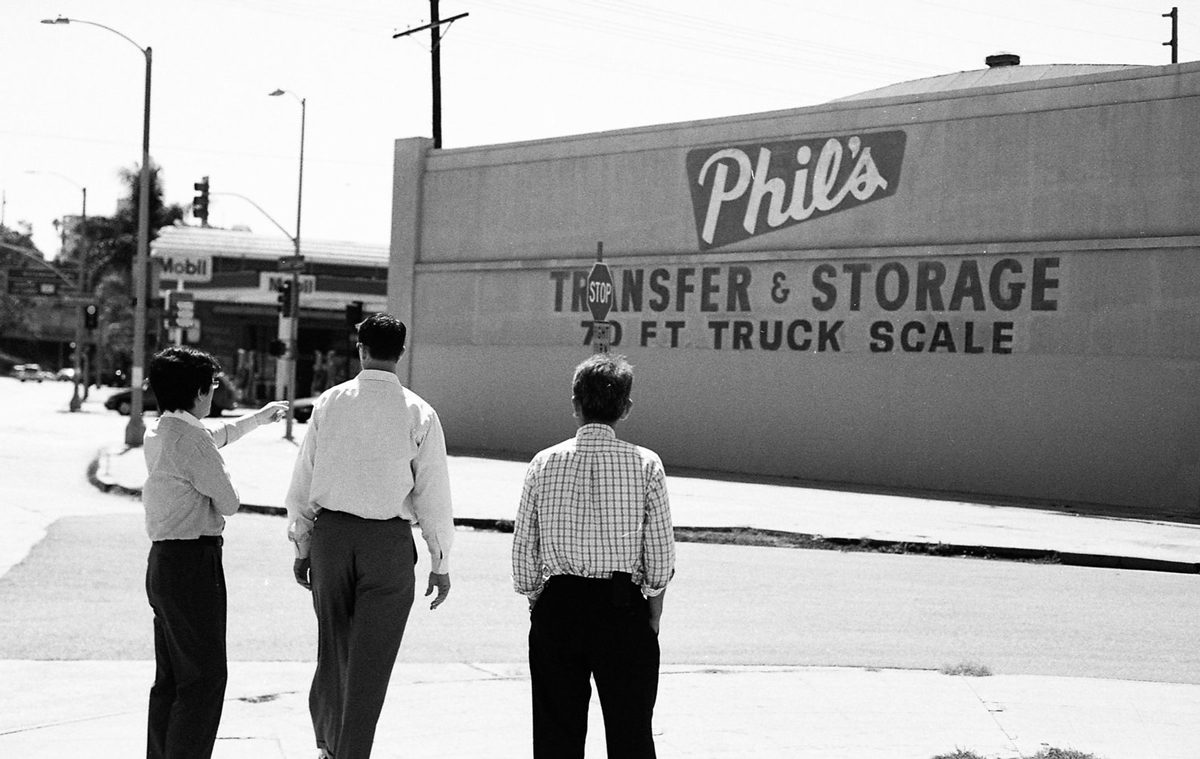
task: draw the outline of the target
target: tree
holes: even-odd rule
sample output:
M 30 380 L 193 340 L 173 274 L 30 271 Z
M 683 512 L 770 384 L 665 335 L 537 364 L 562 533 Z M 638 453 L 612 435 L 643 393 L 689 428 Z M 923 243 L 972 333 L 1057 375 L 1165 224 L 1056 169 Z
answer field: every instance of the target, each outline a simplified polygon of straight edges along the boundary
M 45 256 L 32 242 L 30 226 L 26 223 L 17 222 L 25 228 L 19 231 L 0 225 L 0 269 L 24 268 L 27 258 L 31 257 L 44 260 Z M 30 326 L 28 316 L 32 304 L 28 298 L 10 295 L 5 287 L 0 289 L 0 337 L 10 336 L 13 332 L 26 332 Z
M 140 169 L 136 167 L 121 170 L 122 181 L 129 187 L 129 195 L 119 203 L 115 214 L 110 217 L 89 217 L 81 232 L 86 240 L 83 248 L 88 251 L 88 278 L 99 307 L 98 358 L 100 365 L 110 371 L 131 365 L 133 329 L 132 269 L 136 258 L 138 204 L 140 196 Z M 175 224 L 185 218 L 185 208 L 177 204 L 164 205 L 159 177 L 161 169 L 152 165 L 150 207 L 150 239 L 154 239 L 161 227 Z
M 138 209 L 140 194 L 140 170 L 136 167 L 120 170 L 121 180 L 129 189 L 128 198 L 119 202 L 116 213 L 110 217 L 89 217 L 83 231 L 89 252 L 91 281 L 99 282 L 106 274 L 113 273 L 129 278 L 136 256 Z M 160 178 L 161 168 L 153 165 L 151 173 L 150 221 L 150 240 L 155 238 L 159 229 L 182 220 L 186 217 L 185 208 L 178 204 L 165 205 L 163 201 Z

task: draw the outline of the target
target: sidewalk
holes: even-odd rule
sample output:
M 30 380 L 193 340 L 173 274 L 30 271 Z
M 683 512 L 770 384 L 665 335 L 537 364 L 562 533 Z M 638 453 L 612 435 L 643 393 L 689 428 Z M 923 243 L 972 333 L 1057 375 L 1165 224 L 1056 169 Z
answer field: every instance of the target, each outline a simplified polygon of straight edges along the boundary
M 1200 752 L 1194 717 L 1200 710 L 1200 686 L 1032 676 L 952 677 L 933 672 L 813 667 L 665 667 L 654 718 L 659 756 L 692 759 L 927 759 L 962 748 L 989 759 L 1029 758 L 1047 746 L 1084 750 L 1102 759 L 1194 759 Z M 104 662 L 0 661 L 0 756 L 46 759 L 124 759 L 144 753 L 145 693 L 153 677 L 153 662 Z M 437 665 L 397 664 L 376 738 L 375 758 L 501 759 L 530 757 L 529 676 L 524 665 L 470 663 Z M 312 664 L 231 662 L 226 706 L 213 759 L 314 759 L 306 691 Z M 594 696 L 590 711 L 587 757 L 605 757 L 598 705 Z
M 1086 751 L 1100 759 L 1196 759 L 1200 753 L 1195 717 L 1200 711 L 1200 685 L 1018 675 L 962 678 L 931 671 L 819 667 L 664 666 L 656 717 L 658 753 L 667 758 L 926 759 L 964 749 L 988 759 L 1028 758 L 1049 747 Z M 667 478 L 677 527 L 719 530 L 738 527 L 840 539 L 982 547 L 996 554 L 1052 553 L 1074 563 L 1194 572 L 1200 560 L 1200 527 L 1151 521 L 1083 517 L 1046 511 L 680 477 Z M 113 758 L 139 755 L 144 746 L 144 695 L 153 675 L 152 661 L 0 661 L 0 756 Z M 524 663 L 401 664 L 393 676 L 376 743 L 375 757 L 505 758 L 530 756 L 528 669 Z M 313 759 L 306 703 L 311 662 L 233 662 L 215 759 Z M 453 456 L 450 463 L 457 518 L 469 524 L 502 527 L 514 517 L 525 466 L 520 462 Z M 223 452 L 246 507 L 279 513 L 296 449 L 277 426 L 259 429 Z M 116 448 L 100 451 L 91 477 L 98 486 L 138 493 L 146 475 L 141 450 Z M 593 694 L 587 756 L 605 756 L 598 702 Z
M 667 476 L 675 527 L 714 530 L 740 528 L 821 537 L 832 542 L 937 545 L 1017 558 L 1051 558 L 1069 564 L 1194 573 L 1200 572 L 1200 525 L 1087 516 L 1047 510 L 687 477 Z M 295 443 L 282 439 L 282 425 L 260 428 L 222 451 L 246 509 L 270 512 L 282 509 L 295 453 L 308 425 L 294 425 Z M 454 455 L 449 462 L 456 520 L 476 526 L 511 525 L 520 496 L 525 462 Z M 95 477 L 99 485 L 139 493 L 146 475 L 142 450 L 117 447 L 100 452 Z

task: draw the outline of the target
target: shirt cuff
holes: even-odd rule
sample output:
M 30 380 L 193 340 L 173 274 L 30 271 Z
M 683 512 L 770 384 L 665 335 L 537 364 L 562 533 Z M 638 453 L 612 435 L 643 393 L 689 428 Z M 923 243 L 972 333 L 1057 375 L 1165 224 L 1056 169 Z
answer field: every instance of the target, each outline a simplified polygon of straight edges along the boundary
M 296 554 L 296 558 L 306 558 L 309 556 L 311 544 L 311 531 L 300 536 L 293 534 L 289 535 L 289 539 L 294 545 Z
M 516 592 L 532 600 L 536 600 L 542 593 L 544 589 L 544 584 L 532 590 L 526 590 L 515 588 Z

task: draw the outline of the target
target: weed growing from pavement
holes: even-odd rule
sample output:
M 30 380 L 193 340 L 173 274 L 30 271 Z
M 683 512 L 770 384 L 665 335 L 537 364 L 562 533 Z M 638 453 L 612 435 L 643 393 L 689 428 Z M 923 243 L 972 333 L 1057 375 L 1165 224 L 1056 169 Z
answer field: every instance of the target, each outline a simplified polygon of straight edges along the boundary
M 973 752 L 960 749 L 956 749 L 953 753 L 945 754 L 939 754 L 931 759 L 983 759 L 985 758 Z
M 943 666 L 939 671 L 943 674 L 953 676 L 982 677 L 987 677 L 992 675 L 990 668 L 982 664 L 971 662 L 964 662 L 959 664 Z

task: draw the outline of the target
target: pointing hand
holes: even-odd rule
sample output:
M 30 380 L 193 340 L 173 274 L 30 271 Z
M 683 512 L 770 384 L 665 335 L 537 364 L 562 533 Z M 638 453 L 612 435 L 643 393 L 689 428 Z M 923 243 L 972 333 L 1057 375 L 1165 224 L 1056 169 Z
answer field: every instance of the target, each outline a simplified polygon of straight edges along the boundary
M 265 405 L 258 411 L 254 415 L 259 425 L 267 424 L 278 421 L 286 415 L 288 405 L 286 401 L 272 401 Z

